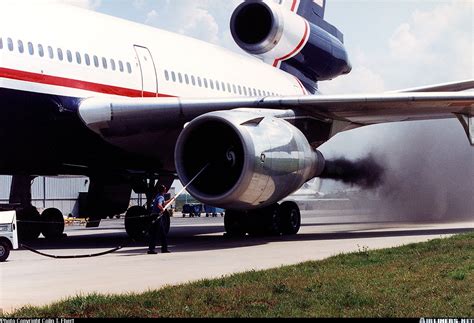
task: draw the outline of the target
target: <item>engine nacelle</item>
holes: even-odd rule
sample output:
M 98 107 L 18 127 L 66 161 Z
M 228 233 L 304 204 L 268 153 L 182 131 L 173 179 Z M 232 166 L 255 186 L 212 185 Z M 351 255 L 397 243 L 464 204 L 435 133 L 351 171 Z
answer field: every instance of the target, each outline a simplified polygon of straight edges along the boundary
M 260 58 L 276 67 L 284 61 L 289 63 L 293 69 L 297 70 L 313 81 L 329 80 L 343 74 L 348 74 L 352 69 L 344 46 L 342 42 L 342 35 L 337 29 L 326 22 L 321 20 L 321 26 L 312 23 L 297 14 L 276 3 L 259 0 L 247 0 L 236 8 L 232 16 L 230 27 L 234 39 L 238 46 L 248 53 Z M 325 28 L 340 33 L 340 40 L 329 32 Z
M 321 153 L 312 149 L 304 135 L 296 128 L 286 121 L 272 117 L 264 117 L 250 112 L 232 111 L 223 111 L 206 114 L 190 122 L 180 136 L 176 145 L 175 158 L 176 168 L 182 183 L 186 185 L 207 165 L 206 169 L 188 188 L 188 192 L 203 203 L 228 209 L 249 210 L 267 206 L 275 203 L 299 189 L 304 183 L 321 174 L 325 163 Z

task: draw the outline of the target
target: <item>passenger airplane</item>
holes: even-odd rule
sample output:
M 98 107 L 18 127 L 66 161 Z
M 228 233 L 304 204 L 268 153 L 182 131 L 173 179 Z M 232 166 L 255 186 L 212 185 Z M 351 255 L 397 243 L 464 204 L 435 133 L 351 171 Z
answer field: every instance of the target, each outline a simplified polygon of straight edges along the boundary
M 41 215 L 31 205 L 31 178 L 42 175 L 85 175 L 91 178 L 86 214 L 91 225 L 98 225 L 101 218 L 127 211 L 132 190 L 152 198 L 156 182 L 169 186 L 178 177 L 185 185 L 206 166 L 204 172 L 187 190 L 204 203 L 227 209 L 225 228 L 229 234 L 263 233 L 296 234 L 300 227 L 300 213 L 296 203 L 280 201 L 323 172 L 326 162 L 317 148 L 339 132 L 377 123 L 458 117 L 474 145 L 474 94 L 457 92 L 474 87 L 474 81 L 440 85 L 391 94 L 325 96 L 317 91 L 317 81 L 332 79 L 352 71 L 341 32 L 324 20 L 325 0 L 293 0 L 269 1 L 247 0 L 235 9 L 231 22 L 232 36 L 242 49 L 260 59 L 240 55 L 201 41 L 82 9 L 59 5 L 22 5 L 15 2 L 0 3 L 0 134 L 3 146 L 0 173 L 14 175 L 9 202 L 17 205 L 21 239 L 62 235 L 64 225 L 61 211 L 47 208 Z M 126 212 L 126 232 L 137 239 L 149 223 L 145 207 L 133 207 Z

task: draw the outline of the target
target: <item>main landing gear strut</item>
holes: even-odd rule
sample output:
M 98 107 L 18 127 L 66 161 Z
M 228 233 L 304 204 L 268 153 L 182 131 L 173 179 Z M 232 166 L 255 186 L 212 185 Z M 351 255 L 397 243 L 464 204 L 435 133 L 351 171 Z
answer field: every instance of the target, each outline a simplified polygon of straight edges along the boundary
M 269 235 L 292 235 L 297 234 L 301 226 L 301 216 L 299 208 L 297 204 L 293 202 L 288 201 L 281 204 L 275 204 L 266 208 L 253 211 L 237 211 L 227 210 L 224 220 L 226 234 L 230 236 L 243 236 L 247 233 L 252 236 Z

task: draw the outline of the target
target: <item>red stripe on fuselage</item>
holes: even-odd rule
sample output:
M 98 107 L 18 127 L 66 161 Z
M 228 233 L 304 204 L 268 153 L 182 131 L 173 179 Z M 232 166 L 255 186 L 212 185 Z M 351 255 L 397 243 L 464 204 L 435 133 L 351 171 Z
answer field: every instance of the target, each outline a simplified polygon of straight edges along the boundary
M 65 87 L 75 89 L 90 91 L 99 93 L 130 97 L 142 97 L 142 91 L 138 90 L 114 86 L 66 78 L 23 71 L 4 68 L 0 68 L 0 78 L 3 78 L 28 82 L 48 85 Z M 157 97 L 156 93 L 148 92 L 144 92 L 143 97 Z M 158 94 L 159 97 L 171 97 L 170 95 Z

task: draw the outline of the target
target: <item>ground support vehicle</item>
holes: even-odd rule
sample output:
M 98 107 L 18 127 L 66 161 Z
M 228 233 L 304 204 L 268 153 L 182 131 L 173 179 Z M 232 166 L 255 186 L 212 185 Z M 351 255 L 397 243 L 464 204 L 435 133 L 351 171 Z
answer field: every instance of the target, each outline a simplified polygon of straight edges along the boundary
M 17 232 L 16 211 L 0 211 L 0 262 L 5 262 L 8 258 L 11 250 L 18 249 L 18 237 Z
M 189 217 L 201 217 L 201 215 L 203 211 L 203 205 L 201 204 L 184 204 L 182 214 L 184 218 L 187 215 L 189 215 Z
M 216 217 L 220 214 L 223 218 L 225 214 L 225 210 L 221 208 L 213 207 L 214 206 L 205 205 L 204 208 L 206 215 L 206 217 Z

